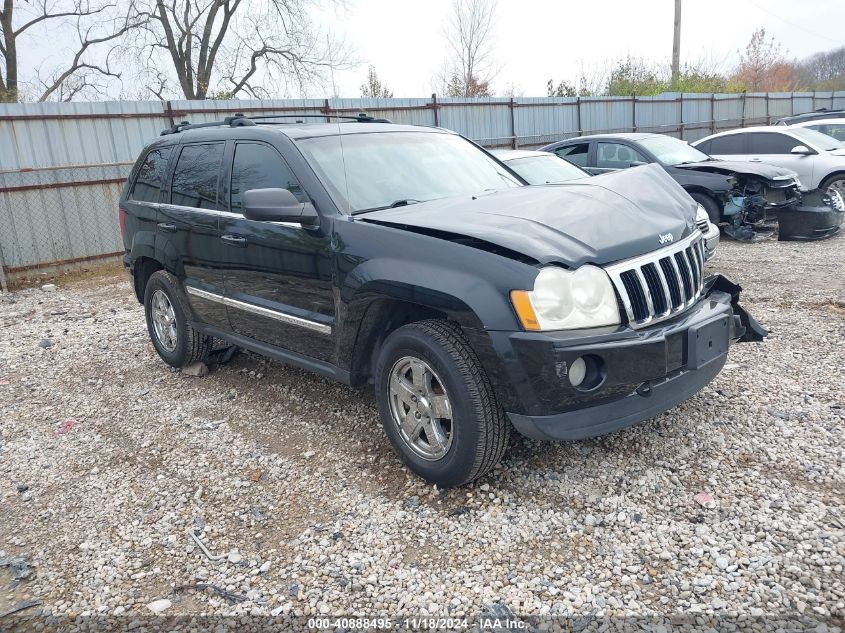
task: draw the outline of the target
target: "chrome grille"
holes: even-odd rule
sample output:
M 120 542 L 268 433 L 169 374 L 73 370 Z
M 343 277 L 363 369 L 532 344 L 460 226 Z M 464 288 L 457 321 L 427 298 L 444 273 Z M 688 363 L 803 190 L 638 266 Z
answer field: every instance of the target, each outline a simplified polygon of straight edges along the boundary
M 701 233 L 697 230 L 694 234 L 678 243 L 642 256 L 619 262 L 605 268 L 611 278 L 620 297 L 631 327 L 638 328 L 667 319 L 684 311 L 699 299 L 703 286 L 704 248 Z

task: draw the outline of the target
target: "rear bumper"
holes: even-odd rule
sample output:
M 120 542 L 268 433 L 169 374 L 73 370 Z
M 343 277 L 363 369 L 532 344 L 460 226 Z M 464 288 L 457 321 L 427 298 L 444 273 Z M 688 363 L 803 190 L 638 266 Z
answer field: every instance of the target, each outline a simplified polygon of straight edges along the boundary
M 639 330 L 622 327 L 566 332 L 530 333 L 490 333 L 520 406 L 508 408 L 509 419 L 521 433 L 531 438 L 549 440 L 572 440 L 600 435 L 650 419 L 689 398 L 710 382 L 724 366 L 730 344 L 737 340 L 760 340 L 765 333 L 738 304 L 739 287 L 717 275 L 707 280 L 704 298 L 677 319 Z M 567 371 L 578 357 L 588 358 L 598 368 L 588 389 L 573 387 Z

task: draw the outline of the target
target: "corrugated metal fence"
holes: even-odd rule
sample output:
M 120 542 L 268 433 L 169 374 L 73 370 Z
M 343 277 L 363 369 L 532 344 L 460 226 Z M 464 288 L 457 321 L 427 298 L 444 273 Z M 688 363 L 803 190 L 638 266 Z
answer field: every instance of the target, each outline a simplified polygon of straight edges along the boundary
M 441 126 L 458 132 L 488 147 L 536 147 L 558 139 L 590 133 L 621 131 L 655 131 L 694 140 L 720 130 L 768 123 L 778 117 L 822 108 L 845 108 L 845 92 L 819 93 L 688 94 L 668 93 L 653 97 L 593 97 L 376 99 L 327 99 L 255 101 L 196 101 L 0 104 L 0 282 L 45 268 L 115 255 L 121 251 L 116 209 L 121 186 L 140 149 L 163 129 L 184 119 L 195 123 L 212 121 L 237 112 L 249 114 L 355 114 L 363 111 L 401 123 Z

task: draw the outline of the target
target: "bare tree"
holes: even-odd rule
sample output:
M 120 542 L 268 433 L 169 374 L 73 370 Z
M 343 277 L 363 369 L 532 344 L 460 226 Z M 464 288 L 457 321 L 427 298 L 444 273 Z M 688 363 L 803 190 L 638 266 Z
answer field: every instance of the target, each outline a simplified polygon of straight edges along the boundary
M 49 34 L 54 36 L 72 26 L 75 31 L 74 42 L 66 57 L 70 61 L 51 68 L 34 68 L 30 63 L 25 69 L 35 75 L 35 83 L 31 91 L 39 101 L 55 98 L 67 100 L 84 93 L 100 93 L 104 88 L 103 80 L 109 77 L 119 79 L 120 73 L 112 69 L 109 63 L 110 51 L 103 53 L 102 46 L 113 44 L 138 25 L 121 13 L 117 2 L 94 3 L 89 0 L 39 0 L 25 3 L 3 0 L 3 7 L 0 11 L 0 59 L 0 102 L 14 102 L 20 99 L 22 86 L 22 61 L 19 56 L 18 45 L 26 37 L 44 36 Z
M 374 67 L 371 64 L 368 69 L 367 80 L 361 87 L 362 98 L 392 98 L 394 93 L 385 86 L 378 76 Z
M 308 12 L 310 0 L 138 0 L 139 15 L 148 18 L 141 40 L 137 44 L 144 53 L 145 71 L 155 79 L 155 94 L 161 98 L 170 88 L 166 79 L 175 76 L 180 92 L 188 99 L 204 99 L 212 95 L 234 97 L 241 93 L 260 98 L 286 93 L 291 85 L 300 90 L 324 80 L 325 73 L 333 69 L 348 67 L 352 62 L 344 44 L 320 33 L 311 22 Z
M 451 58 L 445 63 L 436 80 L 447 95 L 454 96 L 482 96 L 490 94 L 489 84 L 498 72 L 493 53 L 493 40 L 495 32 L 495 20 L 496 0 L 453 0 L 453 13 L 446 27 L 445 37 L 451 50 Z

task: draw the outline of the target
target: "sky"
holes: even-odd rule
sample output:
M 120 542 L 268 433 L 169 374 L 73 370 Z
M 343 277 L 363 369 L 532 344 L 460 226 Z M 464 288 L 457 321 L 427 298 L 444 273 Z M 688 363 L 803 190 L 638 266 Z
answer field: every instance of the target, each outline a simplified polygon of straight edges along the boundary
M 668 63 L 671 58 L 674 0 L 498 0 L 494 50 L 501 69 L 492 83 L 495 93 L 502 93 L 512 84 L 518 96 L 545 96 L 547 80 L 576 79 L 582 66 L 589 71 L 605 67 L 605 61 L 632 56 Z M 446 45 L 442 32 L 451 12 L 451 0 L 347 0 L 346 9 L 326 7 L 316 19 L 352 46 L 363 64 L 359 68 L 334 73 L 335 92 L 342 97 L 358 97 L 370 62 L 396 97 L 420 97 L 432 94 L 433 78 L 445 59 Z M 706 59 L 730 69 L 737 61 L 737 50 L 744 49 L 755 29 L 763 27 L 780 42 L 790 56 L 799 57 L 845 45 L 845 0 L 682 0 L 681 61 Z
M 631 55 L 667 65 L 671 57 L 674 0 L 498 0 L 493 47 L 498 72 L 491 83 L 494 94 L 512 93 L 518 96 L 545 96 L 548 79 L 576 81 L 582 67 L 590 77 L 601 76 L 610 62 Z M 335 72 L 325 87 L 312 89 L 305 97 L 359 97 L 369 63 L 396 97 L 429 97 L 435 88 L 434 78 L 448 56 L 444 30 L 452 11 L 452 0 L 310 0 L 315 3 L 313 20 L 320 29 L 344 40 L 360 63 L 356 68 Z M 845 45 L 845 0 L 682 0 L 682 62 L 703 60 L 724 71 L 732 69 L 755 29 L 762 27 L 779 42 L 790 57 L 800 57 Z M 48 66 L 68 56 L 67 36 L 45 26 L 20 46 L 27 59 Z M 147 99 L 155 98 L 130 80 L 109 88 L 107 98 L 144 94 Z

